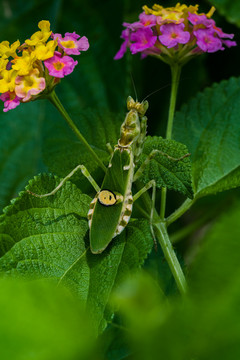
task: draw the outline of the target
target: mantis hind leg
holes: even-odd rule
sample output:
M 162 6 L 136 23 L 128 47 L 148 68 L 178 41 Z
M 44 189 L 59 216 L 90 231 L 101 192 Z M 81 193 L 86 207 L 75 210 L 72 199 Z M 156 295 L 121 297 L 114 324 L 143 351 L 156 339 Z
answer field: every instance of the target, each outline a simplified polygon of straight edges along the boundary
M 55 194 L 64 184 L 67 180 L 69 180 L 79 169 L 82 173 L 88 180 L 97 192 L 101 191 L 100 190 L 100 188 L 98 185 L 92 177 L 85 166 L 83 165 L 79 165 L 71 171 L 59 184 L 58 186 L 49 193 L 45 194 L 36 194 L 28 190 L 26 191 L 33 195 L 33 196 L 41 198 L 51 196 Z
M 152 150 L 152 151 L 141 165 L 135 174 L 134 177 L 133 181 L 136 181 L 142 174 L 144 170 L 150 161 L 158 154 L 159 154 L 166 157 L 170 160 L 175 161 L 180 161 L 187 157 L 191 155 L 192 154 L 188 153 L 178 158 L 175 158 L 160 150 L 154 149 L 156 150 Z
M 133 196 L 133 202 L 137 200 L 140 196 L 151 188 L 152 188 L 152 200 L 150 216 L 149 221 L 150 219 L 150 228 L 154 242 L 155 248 L 156 251 L 157 249 L 157 243 L 153 227 L 153 218 L 155 205 L 156 193 L 156 184 L 155 180 L 151 180 L 141 189 Z

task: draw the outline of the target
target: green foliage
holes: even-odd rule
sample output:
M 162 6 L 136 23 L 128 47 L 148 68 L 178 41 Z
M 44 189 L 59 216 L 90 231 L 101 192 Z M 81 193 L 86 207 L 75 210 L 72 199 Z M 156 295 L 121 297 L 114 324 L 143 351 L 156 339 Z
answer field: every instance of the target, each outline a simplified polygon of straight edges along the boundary
M 11 279 L 0 279 L 1 294 L 0 299 L 0 314 L 1 318 L 0 331 L 0 336 L 1 358 L 15 360 L 27 359 L 42 360 L 50 359 L 55 360 L 75 360 L 78 356 L 83 359 L 86 355 L 91 356 L 94 339 L 91 326 L 88 317 L 84 313 L 83 308 L 73 295 L 63 287 L 54 288 L 51 283 L 41 281 L 37 282 L 27 282 Z
M 91 254 L 89 249 L 88 228 L 86 217 L 91 198 L 84 194 L 71 182 L 67 182 L 54 196 L 41 199 L 23 192 L 5 211 L 0 225 L 2 258 L 0 260 L 0 270 L 5 276 L 16 277 L 44 278 L 53 280 L 55 284 L 63 284 L 71 288 L 79 297 L 89 310 L 95 327 L 101 331 L 106 325 L 104 314 L 111 289 L 130 271 L 139 267 L 143 262 L 152 247 L 152 238 L 147 221 L 141 220 L 132 222 L 124 233 L 115 240 L 103 254 L 98 256 Z M 52 189 L 59 183 L 59 179 L 47 175 L 34 178 L 30 183 L 29 187 L 33 192 L 44 193 Z
M 196 296 L 201 297 L 203 301 L 207 301 L 207 297 L 216 298 L 220 295 L 224 295 L 228 288 L 231 289 L 239 277 L 240 247 L 239 239 L 240 237 L 240 226 L 238 221 L 240 214 L 240 207 L 239 200 L 236 200 L 229 212 L 222 215 L 217 219 L 213 227 L 208 232 L 205 237 L 197 258 L 191 268 L 190 282 Z M 202 288 L 204 288 L 206 293 L 202 294 Z M 199 271 L 201 268 L 201 274 Z
M 159 353 L 165 359 L 173 360 L 196 359 L 202 360 L 213 359 L 226 359 L 234 360 L 240 357 L 240 327 L 239 322 L 240 284 L 239 277 L 240 245 L 239 241 L 240 235 L 239 217 L 240 213 L 240 207 L 239 202 L 234 205 L 229 214 L 221 216 L 213 227 L 206 235 L 200 251 L 189 272 L 189 287 L 188 296 L 181 301 L 174 299 L 168 301 L 164 298 L 158 285 L 150 277 L 143 274 L 127 281 L 114 294 L 112 299 L 115 303 L 120 304 L 120 311 L 125 320 L 122 326 L 126 327 L 127 335 L 125 343 L 129 350 L 135 352 L 135 359 L 157 358 Z M 230 237 L 229 229 L 232 229 Z
M 71 183 L 66 183 L 63 190 L 59 192 L 55 196 L 45 199 L 40 199 L 26 193 L 21 193 L 19 198 L 15 199 L 12 205 L 8 206 L 4 211 L 1 224 L 0 223 L 2 240 L 1 243 L 1 255 L 7 252 L 16 243 L 25 239 L 29 245 L 33 242 L 34 249 L 35 238 L 39 243 L 38 247 L 44 247 L 44 243 L 47 242 L 47 246 L 54 245 L 55 238 L 53 234 L 58 233 L 61 246 L 69 244 L 65 242 L 66 238 L 76 242 L 76 246 L 85 247 L 82 242 L 88 227 L 85 220 L 81 219 L 82 217 L 86 218 L 86 216 L 91 198 L 84 194 Z M 31 190 L 41 193 L 49 191 L 59 183 L 59 179 L 45 175 L 36 178 L 30 182 L 30 186 Z M 46 263 L 39 271 L 48 273 L 52 265 Z M 54 252 L 45 254 L 47 256 L 51 254 L 55 257 Z M 29 255 L 34 255 L 29 248 Z M 13 264 L 17 265 L 17 261 L 13 260 Z M 56 260 L 56 268 L 60 270 L 57 266 L 57 257 Z M 51 242 L 47 239 L 51 236 Z M 37 267 L 35 272 L 39 273 Z M 22 252 L 20 256 L 25 256 Z M 9 270 L 13 267 L 9 265 Z M 63 246 L 62 251 L 65 251 Z M 76 218 L 75 212 L 78 216 Z
M 160 188 L 165 187 L 179 192 L 186 196 L 192 198 L 193 196 L 191 176 L 191 167 L 190 158 L 187 157 L 179 161 L 175 161 L 166 157 L 166 156 L 158 152 L 150 161 L 147 165 L 140 179 L 145 184 L 154 179 L 156 182 L 156 186 Z M 176 159 L 188 154 L 188 150 L 186 146 L 173 140 L 167 140 L 160 137 L 152 137 L 148 136 L 144 144 L 143 153 L 140 158 L 139 165 L 143 163 L 151 153 L 154 150 L 159 150 Z
M 191 153 L 193 184 L 194 191 L 197 197 L 212 194 L 239 186 L 240 146 L 239 137 L 240 125 L 239 118 L 240 96 L 240 78 L 232 78 L 229 80 L 216 84 L 200 93 L 187 104 L 182 107 L 181 111 L 176 114 L 174 133 L 174 137 L 179 141 L 185 143 Z

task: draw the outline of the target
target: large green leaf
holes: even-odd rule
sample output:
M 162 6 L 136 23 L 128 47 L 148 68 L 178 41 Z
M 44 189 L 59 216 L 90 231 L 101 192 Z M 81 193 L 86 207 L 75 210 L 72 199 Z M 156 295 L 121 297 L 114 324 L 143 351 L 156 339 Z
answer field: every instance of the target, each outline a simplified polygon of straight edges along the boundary
M 149 163 L 146 166 L 140 179 L 145 184 L 154 178 L 157 187 L 166 187 L 173 190 L 178 191 L 184 195 L 192 198 L 193 194 L 192 190 L 191 169 L 190 157 L 186 157 L 179 161 L 173 160 L 188 154 L 188 150 L 186 146 L 173 140 L 167 140 L 160 137 L 152 137 L 148 136 L 145 141 L 144 145 L 143 152 L 140 158 L 139 165 L 143 164 L 151 153 L 155 150 L 159 150 L 160 152 L 153 156 Z M 170 155 L 170 158 L 166 157 Z
M 152 247 L 152 239 L 148 222 L 144 220 L 133 221 L 121 235 L 115 239 L 101 255 L 94 255 L 89 251 L 88 226 L 86 219 L 90 198 L 82 193 L 74 184 L 67 182 L 54 196 L 40 199 L 23 192 L 17 200 L 6 209 L 0 225 L 1 250 L 3 255 L 0 261 L 0 268 L 2 275 L 14 277 L 25 276 L 23 277 L 50 278 L 58 284 L 64 284 L 70 287 L 81 299 L 86 305 L 90 312 L 95 328 L 103 329 L 106 325 L 104 314 L 111 290 L 128 272 L 139 267 L 143 262 Z M 34 179 L 30 183 L 31 190 L 37 193 L 44 193 L 55 187 L 59 180 L 45 175 Z
M 0 351 L 2 359 L 18 360 L 23 359 L 45 360 L 49 359 L 56 360 L 75 360 L 76 356 L 82 359 L 91 354 L 94 343 L 93 331 L 91 327 L 89 319 L 84 312 L 81 305 L 66 288 L 60 287 L 56 288 L 50 283 L 41 281 L 35 282 L 26 282 L 18 280 L 0 279 L 0 286 L 1 290 L 0 299 L 0 315 L 1 319 L 0 328 Z
M 182 107 L 181 111 L 176 114 L 174 128 L 174 138 L 186 144 L 192 155 L 191 158 L 193 163 L 192 167 L 193 183 L 194 191 L 197 197 L 233 188 L 240 185 L 239 179 L 240 159 L 240 140 L 239 136 L 240 132 L 239 112 L 240 104 L 240 78 L 231 78 L 230 80 L 215 84 L 211 88 L 207 88 L 204 92 L 200 93 L 187 104 Z

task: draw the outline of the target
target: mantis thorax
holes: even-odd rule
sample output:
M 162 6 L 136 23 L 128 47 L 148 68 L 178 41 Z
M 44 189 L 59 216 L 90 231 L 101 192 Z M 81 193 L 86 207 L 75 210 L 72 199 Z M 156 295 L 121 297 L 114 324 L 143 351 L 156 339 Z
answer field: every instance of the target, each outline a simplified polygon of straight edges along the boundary
M 120 133 L 120 138 L 118 141 L 118 145 L 122 147 L 127 147 L 131 145 L 132 143 L 136 143 L 138 140 L 142 132 L 142 128 L 140 120 L 143 118 L 146 111 L 148 107 L 148 102 L 144 101 L 140 103 L 136 101 L 137 102 L 134 101 L 132 97 L 129 96 L 127 100 L 127 107 L 129 111 L 127 114 L 123 123 L 121 126 Z

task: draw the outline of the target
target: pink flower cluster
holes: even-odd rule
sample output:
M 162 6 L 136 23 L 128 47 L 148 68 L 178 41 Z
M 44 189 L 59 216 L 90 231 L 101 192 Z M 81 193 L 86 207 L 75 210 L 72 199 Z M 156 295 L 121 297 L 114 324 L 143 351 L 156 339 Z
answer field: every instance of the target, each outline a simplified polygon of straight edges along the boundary
M 116 60 L 123 57 L 129 47 L 131 54 L 141 53 L 142 57 L 150 55 L 159 57 L 166 62 L 169 62 L 171 58 L 177 55 L 179 62 L 184 63 L 189 56 L 199 54 L 205 52 L 213 53 L 219 50 L 224 50 L 224 46 L 230 47 L 236 46 L 236 42 L 231 40 L 234 36 L 233 34 L 226 34 L 216 25 L 215 21 L 210 18 L 215 9 L 213 7 L 208 14 L 197 14 L 198 6 L 191 6 L 181 5 L 179 3 L 174 7 L 168 9 L 156 4 L 151 9 L 146 6 L 142 6 L 144 11 L 139 15 L 139 21 L 132 23 L 122 23 L 125 28 L 122 32 L 121 37 L 124 41 L 114 58 Z
M 8 41 L 1 41 L 0 46 L 0 98 L 4 103 L 4 107 L 3 111 L 6 112 L 17 107 L 21 103 L 27 102 L 35 99 L 39 97 L 44 97 L 48 95 L 62 78 L 72 73 L 78 62 L 73 59 L 70 55 L 79 55 L 80 51 L 84 51 L 88 50 L 89 46 L 88 40 L 85 36 L 81 37 L 75 33 L 66 33 L 64 37 L 60 34 L 53 34 L 50 29 L 50 25 L 49 21 L 43 20 L 38 23 L 39 31 L 36 32 L 21 45 L 19 40 L 10 45 Z

